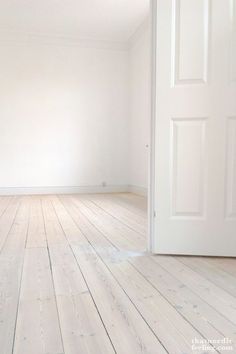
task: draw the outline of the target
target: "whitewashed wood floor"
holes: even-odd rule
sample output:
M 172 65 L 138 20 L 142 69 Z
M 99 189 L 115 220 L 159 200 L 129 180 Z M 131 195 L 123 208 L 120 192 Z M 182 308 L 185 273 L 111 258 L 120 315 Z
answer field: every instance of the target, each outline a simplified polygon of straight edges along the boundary
M 171 353 L 175 354 L 204 353 L 236 353 L 236 346 L 231 351 L 221 350 L 192 350 L 192 339 L 209 339 L 222 340 L 226 338 L 236 342 L 236 263 L 234 259 L 152 256 L 146 253 L 146 202 L 144 198 L 130 194 L 102 195 L 0 197 L 0 354 L 113 354 L 158 354 Z

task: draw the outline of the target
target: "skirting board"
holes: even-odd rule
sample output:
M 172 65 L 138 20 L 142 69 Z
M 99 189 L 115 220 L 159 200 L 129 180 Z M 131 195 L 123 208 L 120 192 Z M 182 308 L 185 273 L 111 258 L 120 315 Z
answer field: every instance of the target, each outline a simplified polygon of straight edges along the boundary
M 104 187 L 102 186 L 52 186 L 30 187 L 0 187 L 0 196 L 13 195 L 30 195 L 51 194 L 72 194 L 95 193 L 116 193 L 129 192 L 129 185 L 109 185 Z
M 130 185 L 128 186 L 128 190 L 131 194 L 132 193 L 143 196 L 147 197 L 148 193 L 148 189 L 147 188 L 134 185 Z
M 132 185 L 109 185 L 104 187 L 102 186 L 51 186 L 19 187 L 0 187 L 0 196 L 13 195 L 38 195 L 43 194 L 41 195 L 50 194 L 75 194 L 98 193 L 117 193 L 128 192 L 143 196 L 147 196 L 147 189 L 143 187 Z

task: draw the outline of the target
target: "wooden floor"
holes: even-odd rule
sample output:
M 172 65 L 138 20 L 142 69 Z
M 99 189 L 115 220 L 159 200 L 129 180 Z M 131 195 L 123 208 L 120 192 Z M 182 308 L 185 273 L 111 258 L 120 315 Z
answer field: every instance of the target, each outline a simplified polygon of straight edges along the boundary
M 105 195 L 0 197 L 0 354 L 113 354 L 149 354 L 236 353 L 236 308 L 236 259 L 227 259 L 184 257 L 152 256 L 146 252 L 146 200 L 142 197 L 126 193 Z M 213 351 L 212 344 L 196 343 L 207 339 L 221 341 Z M 192 347 L 194 340 L 199 349 Z

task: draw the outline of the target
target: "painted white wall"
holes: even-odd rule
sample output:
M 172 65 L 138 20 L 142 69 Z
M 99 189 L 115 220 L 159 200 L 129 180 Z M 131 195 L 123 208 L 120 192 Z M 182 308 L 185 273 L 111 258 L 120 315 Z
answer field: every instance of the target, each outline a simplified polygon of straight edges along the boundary
M 149 145 L 150 135 L 150 35 L 148 22 L 136 33 L 133 39 L 129 53 L 130 94 L 130 142 L 130 157 L 129 155 L 130 177 L 129 184 L 133 186 L 133 190 L 139 192 L 146 192 L 148 185 L 148 160 L 149 152 L 146 145 Z
M 148 26 L 144 25 L 133 37 L 129 45 L 107 45 L 100 43 L 68 43 L 59 39 L 54 44 L 52 38 L 40 37 L 29 40 L 12 37 L 0 37 L 0 195 L 7 188 L 16 188 L 15 193 L 26 187 L 31 191 L 42 192 L 48 187 L 82 187 L 83 192 L 85 186 L 101 186 L 103 181 L 113 190 L 112 186 L 125 191 L 127 184 L 145 191 L 148 184 L 148 153 L 150 117 L 149 104 L 150 99 L 149 88 L 149 70 L 150 66 L 149 33 Z M 29 189 L 36 186 L 37 190 Z
M 69 186 L 77 186 L 100 185 L 104 181 L 109 185 L 127 185 L 128 177 L 128 130 L 129 126 L 128 113 L 128 52 L 124 50 L 87 48 L 75 46 L 46 45 L 42 44 L 1 42 L 0 49 L 0 187 Z

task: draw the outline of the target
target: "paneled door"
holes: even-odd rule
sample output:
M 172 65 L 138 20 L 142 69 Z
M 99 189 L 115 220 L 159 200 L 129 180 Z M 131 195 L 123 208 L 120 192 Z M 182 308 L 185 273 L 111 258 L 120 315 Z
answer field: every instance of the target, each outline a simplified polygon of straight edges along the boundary
M 153 143 L 152 153 L 153 169 L 151 217 L 153 238 L 152 249 L 154 253 L 224 256 L 236 256 L 236 0 L 152 0 L 154 58 L 153 77 L 154 96 L 153 109 Z

